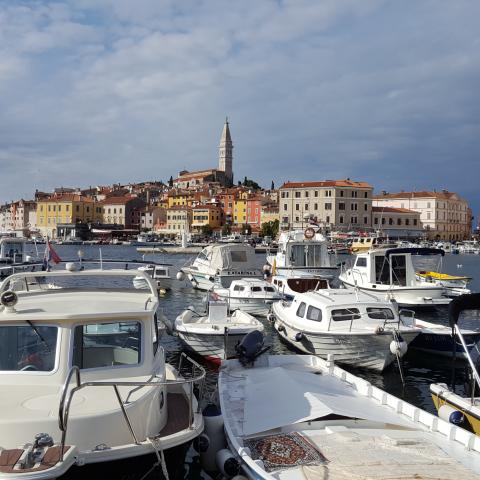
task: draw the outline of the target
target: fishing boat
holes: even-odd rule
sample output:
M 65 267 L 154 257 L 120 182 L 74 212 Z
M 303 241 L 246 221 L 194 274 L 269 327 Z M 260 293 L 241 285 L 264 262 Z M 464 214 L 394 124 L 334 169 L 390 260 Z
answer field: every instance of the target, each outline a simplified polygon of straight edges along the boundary
M 232 476 L 240 472 L 249 479 L 280 480 L 310 480 L 435 479 L 480 479 L 480 440 L 474 435 L 374 386 L 366 380 L 358 377 L 336 366 L 331 358 L 325 360 L 313 355 L 257 355 L 255 349 L 248 349 L 243 359 L 223 361 L 219 376 L 219 400 L 224 426 L 227 447 L 217 453 L 217 463 L 222 473 Z
M 478 371 L 478 363 L 474 360 L 470 354 L 467 354 L 471 382 L 469 386 L 470 394 L 466 396 L 461 395 L 444 383 L 430 384 L 430 390 L 433 401 L 438 412 L 439 417 L 445 419 L 450 419 L 460 426 L 469 430 L 480 436 L 480 396 L 478 396 L 480 389 L 480 377 Z M 455 338 L 466 348 L 466 340 L 458 324 L 460 313 L 466 310 L 474 310 L 478 312 L 480 309 L 480 294 L 463 295 L 458 297 L 453 300 L 449 307 L 449 321 Z M 455 364 L 451 370 L 455 373 Z M 452 385 L 455 385 L 455 379 L 452 379 Z
M 17 273 L 4 280 L 0 286 L 0 453 L 0 478 L 37 479 L 57 478 L 65 474 L 75 477 L 117 475 L 119 470 L 125 475 L 144 473 L 156 464 L 171 478 L 178 477 L 186 449 L 203 430 L 203 420 L 192 388 L 204 382 L 205 370 L 183 354 L 181 359 L 191 373 L 188 377 L 166 362 L 163 348 L 159 345 L 157 322 L 158 294 L 152 279 L 145 273 L 134 270 L 81 270 L 78 264 L 68 263 L 65 270 Z M 143 276 L 149 290 L 137 290 L 132 287 L 132 278 L 139 274 Z
M 330 288 L 329 279 L 319 275 L 312 274 L 305 272 L 292 271 L 288 270 L 281 274 L 275 274 L 271 276 L 270 281 L 277 289 L 281 293 L 283 298 L 287 300 L 292 300 L 299 293 L 304 293 L 308 291 L 322 289 L 326 289 Z
M 207 302 L 207 311 L 203 313 L 196 312 L 193 307 L 189 307 L 176 318 L 174 325 L 174 330 L 182 342 L 188 349 L 201 356 L 210 362 L 220 364 L 221 360 L 234 354 L 237 343 L 248 333 L 254 330 L 264 331 L 263 324 L 251 315 L 241 310 L 236 310 L 232 313 L 228 313 L 228 302 L 212 294 Z
M 332 263 L 328 250 L 328 243 L 326 238 L 312 227 L 308 227 L 304 231 L 300 230 L 294 230 L 281 233 L 278 242 L 278 249 L 276 255 L 267 255 L 267 261 L 272 267 L 272 273 L 284 274 L 286 271 L 303 272 L 320 275 L 327 278 L 332 278 L 338 269 L 338 266 Z
M 397 247 L 396 243 L 389 241 L 388 237 L 384 237 L 376 235 L 374 236 L 362 236 L 353 238 L 352 242 L 350 246 L 349 252 L 355 254 L 366 252 L 373 249 L 382 248 L 393 248 Z
M 224 287 L 229 287 L 232 281 L 243 278 L 262 278 L 262 272 L 256 267 L 255 249 L 247 244 L 236 243 L 232 244 L 218 244 L 210 245 L 204 248 L 191 263 L 181 268 L 181 272 L 186 275 L 194 288 L 202 290 L 210 290 L 215 284 L 219 284 Z
M 226 302 L 230 311 L 241 310 L 252 315 L 261 316 L 266 316 L 271 308 L 272 303 L 283 299 L 282 295 L 273 284 L 261 279 L 247 278 L 238 280 L 234 280 L 228 288 L 217 287 L 213 286 L 213 291 L 216 296 Z
M 272 320 L 277 331 L 281 338 L 300 351 L 326 358 L 328 354 L 335 354 L 339 363 L 381 371 L 406 352 L 408 344 L 419 334 L 419 329 L 412 325 L 406 325 L 390 302 L 382 300 L 375 296 L 359 291 L 352 291 L 345 289 L 326 289 L 297 294 L 292 302 L 279 302 L 272 305 Z
M 393 248 L 391 249 L 378 249 L 360 253 L 355 258 L 355 262 L 353 266 L 341 272 L 338 279 L 349 289 L 359 289 L 385 298 L 394 299 L 401 306 L 427 307 L 446 305 L 452 300 L 447 295 L 445 287 L 424 282 L 417 279 L 413 263 L 412 256 L 420 256 L 445 255 L 442 250 L 430 248 Z
M 422 282 L 433 284 L 446 288 L 446 294 L 451 297 L 472 293 L 467 287 L 468 283 L 471 281 L 471 277 L 452 275 L 435 271 L 420 270 L 416 272 L 416 278 Z

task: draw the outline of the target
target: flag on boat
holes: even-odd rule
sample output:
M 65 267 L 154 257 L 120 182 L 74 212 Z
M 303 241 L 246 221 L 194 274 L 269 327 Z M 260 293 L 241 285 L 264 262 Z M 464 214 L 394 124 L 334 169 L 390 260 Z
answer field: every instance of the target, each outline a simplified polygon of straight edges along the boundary
M 45 254 L 44 253 L 43 266 L 44 270 L 48 270 L 50 261 L 55 262 L 53 263 L 57 264 L 62 261 L 61 260 L 61 259 L 52 246 L 47 237 L 46 241 Z

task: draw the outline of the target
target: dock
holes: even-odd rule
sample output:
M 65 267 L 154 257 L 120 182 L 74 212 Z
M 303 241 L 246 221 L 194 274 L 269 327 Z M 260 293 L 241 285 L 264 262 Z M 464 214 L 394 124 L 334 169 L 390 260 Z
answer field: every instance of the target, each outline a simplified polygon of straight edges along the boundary
M 177 246 L 165 246 L 163 247 L 138 247 L 137 252 L 145 254 L 157 254 L 155 253 L 164 254 L 198 254 L 205 247 L 197 246 L 189 246 L 185 247 Z

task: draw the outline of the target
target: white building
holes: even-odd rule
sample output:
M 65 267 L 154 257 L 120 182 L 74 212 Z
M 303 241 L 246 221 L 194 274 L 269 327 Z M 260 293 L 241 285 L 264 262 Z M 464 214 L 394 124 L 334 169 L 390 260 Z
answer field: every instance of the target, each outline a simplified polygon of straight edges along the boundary
M 467 202 L 455 193 L 443 190 L 439 192 L 435 191 L 401 192 L 393 193 L 384 192 L 373 197 L 373 206 L 380 207 L 403 208 L 416 211 L 420 213 L 420 220 L 422 224 L 424 232 L 429 239 L 438 239 L 454 241 L 467 239 L 471 237 L 472 221 L 472 214 Z

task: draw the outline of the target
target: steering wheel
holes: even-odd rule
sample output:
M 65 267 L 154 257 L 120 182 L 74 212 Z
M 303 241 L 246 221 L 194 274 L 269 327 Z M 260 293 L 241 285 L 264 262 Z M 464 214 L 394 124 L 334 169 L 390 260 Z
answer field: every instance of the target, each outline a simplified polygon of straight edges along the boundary
M 20 369 L 20 371 L 38 371 L 39 369 L 38 367 L 32 364 L 29 364 Z

